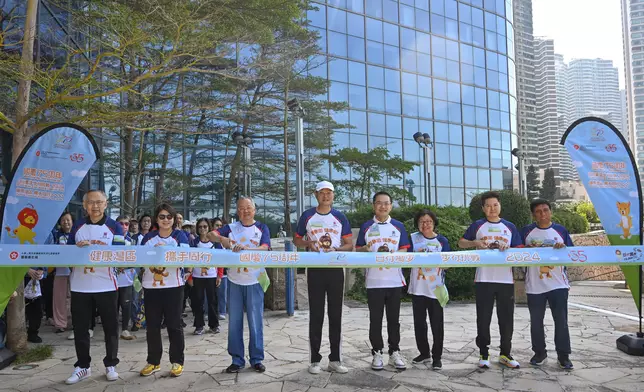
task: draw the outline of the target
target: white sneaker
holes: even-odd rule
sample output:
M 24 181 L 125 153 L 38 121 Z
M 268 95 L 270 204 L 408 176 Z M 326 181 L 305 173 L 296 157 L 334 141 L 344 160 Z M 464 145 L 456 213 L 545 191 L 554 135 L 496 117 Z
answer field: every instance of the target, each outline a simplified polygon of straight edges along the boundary
M 74 371 L 70 377 L 64 382 L 69 385 L 75 384 L 78 382 L 91 376 L 91 369 L 89 368 L 85 368 L 75 367 Z
M 491 365 L 490 363 L 489 356 L 489 355 L 485 357 L 481 356 L 480 357 L 478 367 L 484 369 L 489 369 Z
M 373 354 L 373 357 L 371 367 L 374 370 L 381 370 L 385 367 L 384 366 L 382 354 L 383 353 L 377 352 Z
M 89 329 L 89 337 L 92 338 L 93 338 L 94 334 L 94 333 L 93 329 Z
M 344 374 L 348 373 L 348 369 L 339 361 L 330 361 L 328 367 L 328 371 L 331 372 L 335 372 L 340 374 Z
M 123 330 L 120 336 L 121 339 L 127 340 L 131 340 L 135 337 L 127 330 Z
M 68 335 L 67 339 L 70 340 L 74 340 L 74 331 L 73 331 Z
M 311 374 L 318 374 L 321 372 L 320 363 L 318 362 L 314 362 L 309 365 L 308 372 Z
M 499 358 L 499 363 L 508 367 L 517 369 L 521 367 L 520 366 L 519 362 L 514 359 L 509 355 L 501 355 Z
M 218 318 L 220 319 L 218 320 L 226 320 L 226 315 L 224 314 L 220 314 Z
M 119 376 L 117 372 L 116 373 L 116 368 L 113 366 L 109 366 L 111 367 L 106 367 L 106 377 L 108 381 L 114 381 L 118 380 Z
M 404 359 L 400 353 L 400 351 L 394 351 L 389 357 L 389 365 L 394 367 L 397 369 L 402 370 L 406 369 L 406 365 L 404 361 Z

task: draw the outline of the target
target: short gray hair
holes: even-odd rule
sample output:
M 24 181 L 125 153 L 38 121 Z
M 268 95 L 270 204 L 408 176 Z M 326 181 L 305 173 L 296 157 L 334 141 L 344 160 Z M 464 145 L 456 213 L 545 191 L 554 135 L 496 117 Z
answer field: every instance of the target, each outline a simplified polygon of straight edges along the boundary
M 90 190 L 83 195 L 83 203 L 87 202 L 88 198 L 88 195 L 92 193 L 98 193 L 102 195 L 105 198 L 106 202 L 108 198 L 107 197 L 106 193 L 102 190 L 97 189 L 93 189 L 91 190 Z
M 240 197 L 237 201 L 237 206 L 239 203 L 240 202 L 245 200 L 250 202 L 254 209 L 256 209 L 256 204 L 254 201 L 252 197 L 244 196 L 242 197 Z

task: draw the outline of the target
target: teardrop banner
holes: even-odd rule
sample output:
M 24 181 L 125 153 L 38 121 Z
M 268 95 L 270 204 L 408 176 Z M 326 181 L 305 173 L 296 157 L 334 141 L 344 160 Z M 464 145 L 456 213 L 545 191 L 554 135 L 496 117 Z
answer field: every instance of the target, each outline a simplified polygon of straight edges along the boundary
M 639 174 L 632 152 L 621 132 L 606 120 L 594 117 L 586 117 L 576 121 L 567 129 L 560 142 L 565 146 L 600 219 L 611 245 L 642 245 L 642 192 Z M 640 315 L 640 335 L 642 331 L 641 320 L 641 292 L 642 270 L 640 265 L 622 265 L 621 267 Z
M 2 233 L 0 237 L 0 244 L 17 244 L 30 245 L 43 244 L 89 170 L 99 157 L 99 150 L 92 136 L 84 129 L 74 124 L 62 123 L 47 127 L 31 138 L 16 162 L 10 176 L 10 182 L 5 191 L 1 204 L 2 216 Z M 0 276 L 0 313 L 2 313 L 15 289 L 28 270 L 23 266 L 4 268 Z M 34 260 L 34 266 L 39 266 L 38 261 Z

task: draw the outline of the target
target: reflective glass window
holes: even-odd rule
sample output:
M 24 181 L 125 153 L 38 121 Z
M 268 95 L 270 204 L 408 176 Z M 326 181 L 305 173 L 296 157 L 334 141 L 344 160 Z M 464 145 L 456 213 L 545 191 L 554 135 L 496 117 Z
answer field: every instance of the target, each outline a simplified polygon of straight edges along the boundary
M 423 97 L 418 97 L 419 117 L 430 118 L 433 116 L 432 99 Z
M 335 55 L 343 57 L 347 57 L 347 36 L 344 34 L 333 32 L 328 32 L 328 49 L 329 53 Z
M 477 27 L 473 27 L 472 30 L 472 41 L 473 45 L 480 47 L 484 47 L 485 45 L 485 33 L 483 29 Z
M 498 56 L 495 52 L 486 51 L 487 66 L 488 70 L 493 70 L 498 71 Z
M 486 64 L 485 63 L 486 59 L 485 58 L 485 50 L 478 48 L 473 48 L 474 58 L 474 65 L 476 66 L 485 68 Z
M 458 42 L 450 40 L 445 40 L 446 52 L 446 58 L 452 60 L 458 61 L 459 59 L 459 46 Z
M 484 108 L 478 108 L 477 106 L 476 111 L 476 125 L 479 126 L 488 126 L 487 117 L 487 110 Z
M 402 90 L 404 93 L 411 94 L 417 94 L 417 76 L 414 74 L 403 72 L 402 75 Z
M 478 173 L 477 169 L 466 168 L 465 171 L 465 186 L 468 188 L 477 188 L 478 186 Z M 476 162 L 476 154 L 474 151 L 474 159 Z M 466 153 L 466 159 L 467 161 L 467 156 L 468 154 Z
M 490 109 L 488 111 L 488 117 L 489 127 L 499 129 L 501 126 L 500 116 L 500 112 L 496 110 Z
M 383 16 L 385 20 L 390 21 L 396 23 L 398 23 L 399 18 L 398 15 L 399 14 L 398 9 L 398 4 L 396 1 L 388 0 L 384 0 L 383 2 L 384 10 L 384 14 Z M 367 3 L 370 1 L 372 0 L 368 0 Z
M 489 168 L 490 167 L 489 160 L 489 149 L 477 148 L 477 163 L 479 167 L 485 167 Z M 479 178 L 479 183 L 480 181 L 480 176 Z
M 435 150 L 436 160 L 435 162 L 438 164 L 449 164 L 449 145 L 445 144 L 436 144 Z M 446 180 L 442 180 L 445 181 L 449 181 L 448 179 Z M 438 180 L 442 176 L 439 176 Z M 442 177 L 446 177 L 448 176 L 444 176 Z M 437 170 L 438 172 L 438 167 Z
M 472 26 L 468 24 L 462 23 L 460 23 L 460 39 L 462 42 L 471 43 L 473 42 L 473 33 Z
M 499 61 L 498 63 L 499 67 L 499 72 L 503 73 L 504 74 L 508 74 L 508 64 L 507 57 L 506 57 L 502 55 L 498 55 Z
M 366 3 L 366 14 L 377 18 L 382 18 L 383 16 L 383 7 L 382 0 L 372 0 L 364 2 Z
M 402 138 L 402 129 L 401 118 L 397 116 L 386 115 L 386 120 L 387 136 L 391 138 Z
M 422 53 L 429 54 L 431 53 L 431 46 L 430 41 L 431 39 L 429 34 L 425 34 L 420 32 L 416 32 L 416 47 L 418 51 Z
M 434 85 L 433 94 L 434 98 L 440 99 L 443 100 L 447 100 L 447 84 L 446 82 L 442 80 L 434 79 L 433 81 Z
M 487 190 L 491 189 L 490 182 L 490 174 L 489 170 L 483 170 L 479 169 L 478 172 L 478 176 L 479 188 Z M 480 165 L 478 166 L 484 166 L 482 165 L 478 164 Z M 490 165 L 485 165 L 488 166 Z
M 497 51 L 504 54 L 508 53 L 507 46 L 507 42 L 506 37 L 500 34 L 497 34 Z
M 448 104 L 446 101 L 436 100 L 435 98 L 434 103 L 434 118 L 437 120 L 443 121 L 447 121 L 449 120 L 448 109 Z
M 461 62 L 463 63 L 470 64 L 474 64 L 473 49 L 470 45 L 460 44 L 460 54 Z
M 432 60 L 432 75 L 436 77 L 443 78 L 447 78 L 447 60 L 441 57 L 438 57 L 434 56 Z
M 347 13 L 348 29 L 348 34 L 363 38 L 365 35 L 364 30 L 365 24 L 364 20 L 364 16 L 351 13 Z
M 327 7 L 328 29 L 338 32 L 345 33 L 347 32 L 347 24 L 346 11 L 341 10 L 331 7 Z
M 413 95 L 403 94 L 402 98 L 403 102 L 402 111 L 403 115 L 407 116 L 418 117 L 418 103 L 417 96 Z
M 330 86 L 329 91 L 329 97 L 330 101 L 343 102 L 348 102 L 348 85 L 344 83 L 337 82 L 333 82 Z
M 495 71 L 488 71 L 487 74 L 487 84 L 489 88 L 494 89 L 499 89 L 499 73 Z
M 385 75 L 385 87 L 387 90 L 396 91 L 400 91 L 400 72 L 396 70 L 389 69 L 385 69 L 384 71 Z
M 363 4 L 363 0 L 347 0 L 347 9 L 349 9 L 356 12 L 363 13 L 364 11 Z
M 385 103 L 384 90 L 372 88 L 368 88 L 368 107 L 370 110 L 383 111 L 385 110 Z
M 485 39 L 486 43 L 485 47 L 491 50 L 497 50 L 497 37 L 496 33 L 490 31 L 486 31 L 485 34 Z
M 474 87 L 464 85 L 461 86 L 462 92 L 462 99 L 463 103 L 465 103 L 469 105 L 474 105 L 475 103 L 475 98 Z
M 383 29 L 382 22 L 371 18 L 366 18 L 366 25 L 367 39 L 379 42 L 383 42 Z
M 347 0 L 327 0 L 328 4 L 332 5 L 338 8 L 346 8 Z
M 403 25 L 410 27 L 414 27 L 415 21 L 414 9 L 415 8 L 400 4 L 399 9 L 400 15 L 400 24 Z
M 495 149 L 502 149 L 501 133 L 502 132 L 490 130 L 490 148 Z
M 416 34 L 414 30 L 409 29 L 405 28 L 401 28 L 400 30 L 401 38 L 401 47 L 407 49 L 412 50 L 416 50 Z
M 369 135 L 373 135 L 384 136 L 386 135 L 385 124 L 385 115 L 376 113 L 368 113 L 369 127 Z
M 445 15 L 445 11 L 444 0 L 431 0 L 431 5 L 430 9 L 432 13 L 440 14 L 441 15 Z
M 368 85 L 370 87 L 382 88 L 380 89 L 385 88 L 384 75 L 384 69 L 380 67 L 368 65 L 367 67 Z
M 448 97 L 448 101 L 453 102 L 461 102 L 460 85 L 461 84 L 455 83 L 447 83 Z
M 431 73 L 431 56 L 427 54 L 417 53 L 417 72 L 423 74 L 430 75 Z
M 349 82 L 355 84 L 363 86 L 365 85 L 365 64 L 351 61 L 349 63 Z
M 423 76 L 419 76 L 417 77 L 418 83 L 418 96 L 431 97 L 432 93 L 431 78 Z
M 451 185 L 454 187 L 463 187 L 464 185 L 464 179 L 463 168 L 459 167 L 451 167 L 450 170 L 450 175 Z
M 365 44 L 364 39 L 352 36 L 348 36 L 348 57 L 356 60 L 365 61 Z
M 499 109 L 500 107 L 499 97 L 499 93 L 494 91 L 488 90 L 487 94 L 488 96 L 488 104 L 489 108 L 494 109 Z
M 329 61 L 329 76 L 331 80 L 335 81 L 348 82 L 348 65 L 346 60 L 334 58 Z
M 479 107 L 487 107 L 486 99 L 487 93 L 485 89 L 479 88 L 475 88 L 475 105 Z
M 352 134 L 356 133 L 361 134 L 367 134 L 367 119 L 366 112 L 354 110 L 350 110 L 350 124 L 355 127 L 350 130 Z
M 449 141 L 449 129 L 448 124 L 440 122 L 436 122 L 434 125 L 435 133 L 435 140 L 433 140 L 437 143 L 448 143 Z
M 463 129 L 463 135 L 464 145 L 467 146 L 471 146 L 475 147 L 476 145 L 476 129 L 473 127 L 464 126 Z M 476 153 L 474 150 L 474 154 Z
M 456 165 L 463 166 L 462 147 L 460 146 L 450 145 L 450 162 L 452 165 Z
M 384 23 L 383 25 L 384 39 L 384 43 L 390 45 L 399 46 L 399 33 L 398 26 L 393 24 L 388 23 Z
M 449 80 L 458 82 L 460 79 L 459 67 L 459 63 L 456 61 L 448 60 L 446 61 L 447 73 L 447 79 Z
M 437 199 L 437 205 L 441 206 L 452 205 L 450 188 L 442 188 L 442 187 L 436 189 Z
M 416 53 L 417 52 L 404 49 L 401 50 L 402 54 L 402 69 L 407 71 L 416 72 L 417 66 L 417 62 Z
M 307 10 L 307 18 L 310 24 L 310 25 L 322 28 L 326 28 L 326 7 L 322 5 L 315 4 L 316 10 Z
M 480 9 L 472 7 L 471 13 L 472 21 L 472 25 L 482 28 L 484 27 L 484 20 L 483 11 Z
M 401 112 L 401 101 L 400 103 L 401 98 L 400 94 L 395 92 L 391 92 L 387 91 L 386 94 L 386 111 L 389 113 L 400 114 Z
M 433 36 L 432 37 L 432 52 L 433 56 L 446 57 L 445 39 L 439 37 Z
M 429 9 L 429 0 L 415 0 L 415 7 L 420 9 L 428 11 Z
M 367 41 L 367 61 L 372 63 L 379 64 L 383 64 L 383 45 L 372 41 Z
M 404 134 L 406 138 L 412 138 L 415 133 L 419 131 L 419 123 L 417 119 L 407 118 L 403 118 L 403 124 Z
M 485 69 L 480 67 L 474 67 L 474 83 L 475 85 L 484 87 L 487 85 Z
M 503 172 L 498 170 L 492 170 L 490 174 L 491 174 L 491 185 L 493 189 L 503 189 Z
M 446 31 L 445 35 L 449 38 L 456 40 L 459 38 L 458 23 L 456 20 L 451 20 L 453 19 L 446 18 L 445 21 L 445 31 Z
M 460 3 L 459 6 L 459 20 L 466 23 L 471 24 L 472 22 L 472 18 L 471 13 L 472 8 L 471 6 Z
M 485 12 L 485 28 L 487 31 L 496 32 L 496 16 L 493 14 L 489 12 Z
M 489 144 L 488 137 L 488 130 L 484 128 L 477 128 L 477 146 L 480 147 L 488 148 Z
M 399 48 L 394 46 L 384 45 L 384 64 L 389 67 L 396 68 L 400 68 L 400 61 Z
M 510 117 L 507 113 L 501 112 L 501 129 L 509 131 L 510 129 L 511 131 L 510 122 Z
M 417 9 L 416 8 L 415 15 L 415 24 L 416 28 L 425 31 L 430 31 L 430 16 L 428 12 Z
M 449 112 L 449 121 L 452 122 L 462 123 L 461 114 L 461 107 L 460 103 L 450 103 L 448 104 Z
M 446 35 L 445 24 L 445 20 L 444 16 L 438 15 L 432 12 L 431 17 L 430 27 L 431 25 L 431 31 L 433 34 Z
M 375 136 L 371 136 L 369 137 L 370 149 L 373 149 L 379 147 L 383 147 L 387 148 L 387 140 L 385 137 Z
M 463 144 L 462 131 L 462 127 L 461 125 L 453 124 L 449 124 L 449 141 L 450 143 L 455 145 L 459 145 Z
M 361 86 L 353 85 L 349 85 L 349 103 L 350 107 L 355 108 L 362 109 L 366 109 L 366 104 L 365 87 Z
M 506 22 L 504 18 L 497 16 L 496 15 L 496 20 L 497 26 L 496 31 L 497 33 L 505 36 L 505 30 Z
M 356 134 L 351 134 L 350 137 L 351 147 L 355 147 L 356 148 L 362 152 L 367 152 L 368 150 L 368 138 L 366 135 Z
M 462 105 L 462 111 L 463 123 L 465 124 L 472 125 L 476 125 L 476 110 L 474 106 L 466 105 Z
M 470 65 L 466 64 L 461 64 L 461 81 L 464 83 L 470 84 L 474 84 L 475 80 L 474 67 Z
M 457 19 L 458 12 L 457 8 L 457 4 L 456 0 L 445 0 L 445 16 L 449 18 L 456 19 Z

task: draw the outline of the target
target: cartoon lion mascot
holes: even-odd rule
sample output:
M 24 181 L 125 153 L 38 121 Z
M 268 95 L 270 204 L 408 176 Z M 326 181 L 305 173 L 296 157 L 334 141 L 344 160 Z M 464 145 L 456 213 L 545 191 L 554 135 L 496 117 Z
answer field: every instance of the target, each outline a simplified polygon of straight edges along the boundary
M 37 224 L 39 219 L 38 214 L 32 204 L 28 204 L 29 207 L 22 208 L 17 217 L 20 224 L 13 232 L 9 226 L 4 227 L 8 233 L 9 237 L 19 239 L 20 244 L 30 243 L 31 244 L 35 244 L 34 237 L 35 239 L 36 233 L 32 230 Z

